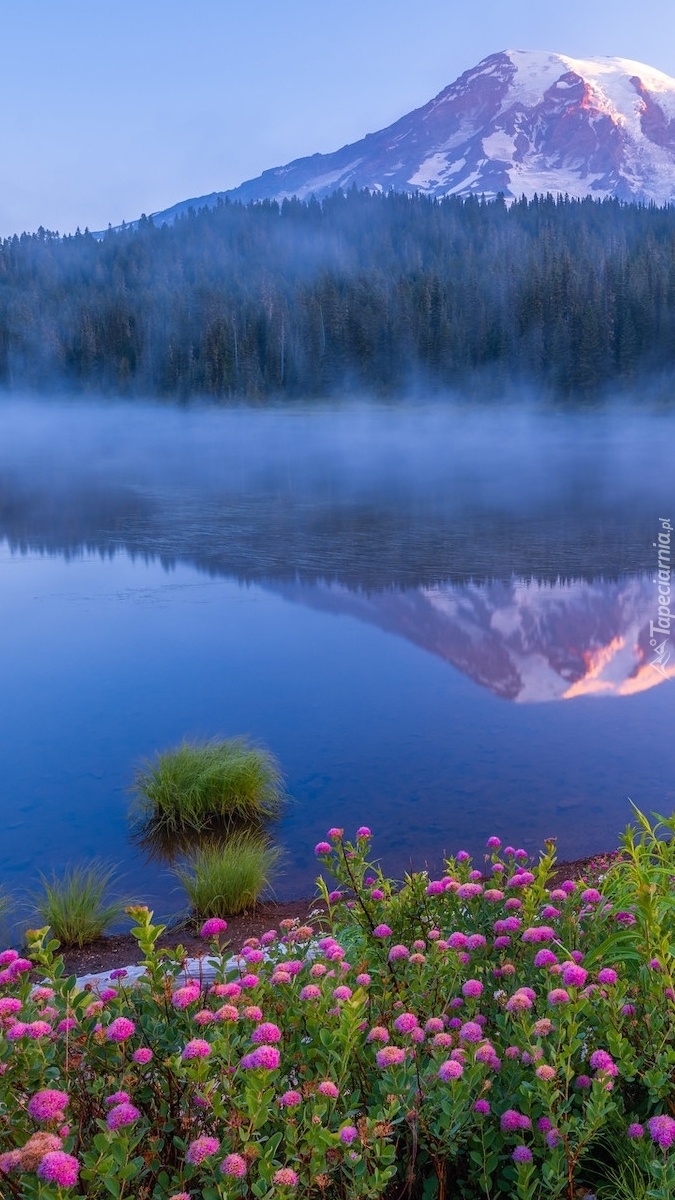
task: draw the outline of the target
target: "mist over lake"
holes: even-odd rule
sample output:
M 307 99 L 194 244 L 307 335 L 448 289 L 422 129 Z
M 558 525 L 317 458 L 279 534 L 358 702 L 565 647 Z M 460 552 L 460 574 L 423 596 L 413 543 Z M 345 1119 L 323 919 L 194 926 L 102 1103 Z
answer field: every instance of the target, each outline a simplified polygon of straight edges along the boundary
M 10 888 L 52 868 L 100 854 L 122 865 L 127 892 L 167 913 L 185 906 L 165 863 L 149 861 L 128 834 L 129 789 L 135 764 L 187 736 L 244 735 L 269 747 L 280 760 L 292 800 L 274 835 L 286 849 L 285 872 L 275 889 L 280 897 L 308 894 L 316 872 L 312 847 L 329 825 L 370 824 L 386 869 L 399 875 L 460 847 L 479 854 L 489 833 L 506 834 L 534 852 L 544 836 L 557 835 L 562 858 L 610 848 L 630 816 L 629 796 L 644 811 L 675 808 L 672 662 L 662 675 L 651 666 L 649 623 L 656 616 L 655 549 L 659 518 L 673 518 L 674 415 L 611 409 L 562 413 L 518 406 L 367 405 L 223 410 L 14 398 L 0 403 L 0 603 L 5 685 L 0 696 L 0 756 L 6 823 L 0 854 L 0 880 Z

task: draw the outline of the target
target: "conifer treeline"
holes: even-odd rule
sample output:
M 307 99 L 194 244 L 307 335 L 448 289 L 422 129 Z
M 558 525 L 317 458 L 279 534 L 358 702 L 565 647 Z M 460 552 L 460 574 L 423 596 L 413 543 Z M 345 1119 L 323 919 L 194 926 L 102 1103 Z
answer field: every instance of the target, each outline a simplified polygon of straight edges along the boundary
M 496 367 L 499 379 L 538 383 L 570 393 L 633 380 L 638 372 L 666 371 L 675 365 L 675 210 L 548 197 L 514 203 L 369 194 L 353 190 L 322 201 L 218 205 L 159 228 L 143 217 L 138 227 L 95 237 L 87 233 L 61 238 L 46 231 L 7 239 L 0 244 L 0 384 L 41 388 L 59 385 L 145 394 L 234 396 L 326 395 L 347 387 L 394 391 L 418 382 L 437 388 L 458 386 L 474 372 Z

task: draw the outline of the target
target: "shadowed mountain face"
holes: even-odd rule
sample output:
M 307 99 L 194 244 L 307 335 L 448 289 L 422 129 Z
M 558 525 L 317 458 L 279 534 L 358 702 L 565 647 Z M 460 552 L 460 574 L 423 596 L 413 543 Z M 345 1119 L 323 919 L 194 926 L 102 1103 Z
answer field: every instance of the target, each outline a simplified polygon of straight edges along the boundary
M 426 105 L 387 127 L 333 153 L 313 155 L 267 171 L 234 189 L 186 201 L 153 216 L 158 223 L 169 222 L 190 207 L 213 206 L 224 196 L 244 202 L 271 199 L 325 197 L 338 188 L 350 187 L 423 193 L 430 196 L 479 195 L 518 198 L 546 192 L 667 204 L 675 197 L 675 80 L 639 62 L 617 58 L 574 59 L 560 54 L 532 51 L 505 51 L 490 56 L 460 77 Z

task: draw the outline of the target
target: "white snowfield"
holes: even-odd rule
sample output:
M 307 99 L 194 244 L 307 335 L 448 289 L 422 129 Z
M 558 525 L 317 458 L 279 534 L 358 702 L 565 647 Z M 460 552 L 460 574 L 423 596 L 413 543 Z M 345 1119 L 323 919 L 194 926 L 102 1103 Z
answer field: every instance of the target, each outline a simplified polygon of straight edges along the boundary
M 661 204 L 675 203 L 675 79 L 641 62 L 615 57 L 580 59 L 544 51 L 508 50 L 491 55 L 455 81 L 424 106 L 408 114 L 389 127 L 332 153 L 312 155 L 270 170 L 232 190 L 189 200 L 152 216 L 157 224 L 170 223 L 190 208 L 213 207 L 224 197 L 244 202 L 327 196 L 337 189 L 366 188 L 374 192 L 400 191 L 441 197 L 454 194 L 493 197 L 502 192 L 507 201 L 549 193 Z

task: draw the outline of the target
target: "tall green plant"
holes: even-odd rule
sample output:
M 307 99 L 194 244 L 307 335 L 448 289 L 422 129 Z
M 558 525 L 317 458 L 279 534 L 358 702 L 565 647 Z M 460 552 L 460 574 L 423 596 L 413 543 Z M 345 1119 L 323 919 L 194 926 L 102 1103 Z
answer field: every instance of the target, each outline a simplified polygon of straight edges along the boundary
M 41 919 L 47 923 L 56 937 L 63 945 L 82 947 L 101 936 L 123 915 L 124 902 L 108 900 L 106 895 L 116 875 L 116 869 L 95 859 L 86 864 L 69 868 L 60 876 L 53 874 L 50 879 L 40 874 L 42 891 L 33 896 L 35 908 Z
M 155 828 L 178 833 L 189 830 L 201 831 L 216 826 L 227 829 L 241 823 L 257 826 L 278 816 L 284 801 L 283 781 L 277 761 L 269 751 L 252 745 L 241 739 L 184 742 L 175 749 L 158 754 L 153 762 L 147 762 L 137 770 L 135 780 L 135 816 Z
M 279 863 L 281 852 L 261 838 L 241 835 L 234 837 L 224 844 L 206 844 L 174 870 L 188 896 L 194 914 L 200 917 L 223 917 L 237 914 L 254 905 L 271 882 Z

